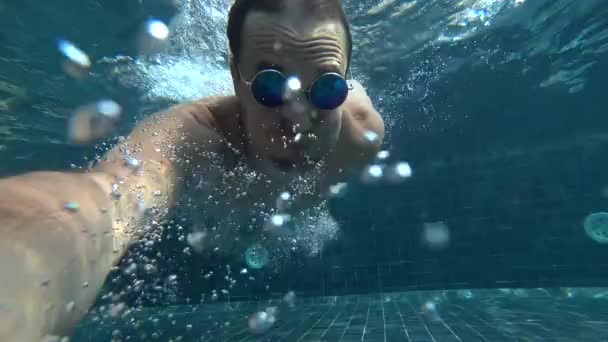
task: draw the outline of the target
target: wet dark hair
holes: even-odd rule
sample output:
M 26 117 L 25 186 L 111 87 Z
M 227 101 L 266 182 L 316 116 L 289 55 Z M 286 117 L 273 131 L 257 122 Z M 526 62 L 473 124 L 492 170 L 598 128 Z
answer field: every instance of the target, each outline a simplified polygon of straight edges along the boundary
M 242 44 L 242 32 L 247 14 L 256 11 L 270 13 L 280 13 L 285 7 L 286 3 L 294 0 L 235 0 L 230 9 L 228 18 L 227 33 L 230 50 L 236 64 L 239 60 L 241 46 Z M 352 50 L 352 38 L 349 25 L 339 0 L 309 0 L 307 1 L 301 1 L 302 7 L 309 13 L 313 13 L 321 19 L 333 19 L 337 18 L 342 24 L 346 32 L 347 46 L 347 73 L 350 65 Z M 322 10 L 318 9 L 322 6 Z

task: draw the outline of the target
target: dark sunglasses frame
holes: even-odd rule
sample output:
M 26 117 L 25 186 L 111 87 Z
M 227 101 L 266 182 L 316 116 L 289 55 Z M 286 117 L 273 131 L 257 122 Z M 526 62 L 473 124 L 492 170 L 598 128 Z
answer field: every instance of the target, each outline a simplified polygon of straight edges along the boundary
M 350 91 L 354 89 L 353 85 L 347 81 L 348 80 L 338 73 L 332 72 L 328 72 L 320 75 L 312 83 L 308 88 L 304 89 L 293 90 L 294 93 L 304 93 L 309 102 L 313 105 L 319 109 L 324 110 L 332 110 L 328 109 L 319 108 L 311 99 L 310 93 L 315 84 L 323 77 L 329 75 L 337 76 L 344 80 L 347 86 L 347 91 Z M 250 88 L 253 93 L 253 88 L 252 86 L 256 79 L 259 75 L 265 72 L 272 72 L 276 73 L 280 75 L 285 79 L 285 83 L 287 83 L 289 79 L 284 73 L 276 69 L 271 68 L 267 68 L 259 71 L 254 75 L 251 81 L 246 81 L 240 70 L 236 64 L 236 68 L 239 75 L 241 81 Z M 257 99 L 256 95 L 252 94 L 256 101 L 262 105 L 267 106 Z M 283 103 L 276 105 L 278 106 L 282 105 L 286 102 L 281 102 Z M 331 109 L 339 108 L 339 104 L 337 107 Z M 273 107 L 272 105 L 267 107 Z M 342 103 L 347 99 L 345 99 Z

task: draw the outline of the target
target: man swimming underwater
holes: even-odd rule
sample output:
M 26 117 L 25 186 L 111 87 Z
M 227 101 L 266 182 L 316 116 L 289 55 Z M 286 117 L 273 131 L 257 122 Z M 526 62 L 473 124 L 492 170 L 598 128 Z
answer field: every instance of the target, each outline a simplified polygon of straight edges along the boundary
M 275 206 L 277 197 L 284 192 L 290 193 L 291 213 L 320 203 L 330 187 L 366 165 L 378 152 L 384 133 L 383 122 L 360 83 L 345 80 L 351 56 L 351 35 L 339 0 L 236 0 L 230 10 L 228 28 L 231 57 L 230 66 L 236 96 L 211 97 L 180 105 L 149 117 L 86 173 L 35 172 L 0 180 L 0 341 L 39 341 L 46 335 L 67 336 L 91 306 L 111 269 L 133 243 L 158 232 L 158 221 L 167 216 L 189 192 L 201 187 L 208 189 L 215 205 L 230 209 L 226 215 Z M 238 165 L 245 165 L 257 174 L 243 186 L 234 186 L 229 175 L 243 175 L 233 169 Z M 292 185 L 295 178 L 304 178 L 309 186 L 303 191 Z M 218 160 L 222 166 L 221 175 L 217 173 Z M 208 208 L 201 207 L 203 216 Z

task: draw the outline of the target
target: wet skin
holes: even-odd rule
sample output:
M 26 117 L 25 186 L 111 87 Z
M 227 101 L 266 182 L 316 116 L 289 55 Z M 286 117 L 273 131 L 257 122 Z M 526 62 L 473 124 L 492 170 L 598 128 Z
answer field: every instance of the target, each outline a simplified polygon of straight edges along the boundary
M 344 76 L 346 69 L 345 35 L 339 22 L 302 15 L 295 7 L 289 7 L 279 14 L 251 13 L 245 22 L 241 59 L 230 63 L 236 96 L 207 98 L 177 106 L 151 116 L 138 125 L 126 139 L 110 151 L 101 162 L 86 173 L 36 172 L 0 180 L 0 225 L 3 238 L 0 242 L 0 273 L 13 275 L 4 277 L 0 297 L 3 308 L 0 312 L 0 340 L 23 341 L 39 340 L 47 334 L 67 335 L 93 303 L 107 275 L 132 243 L 152 234 L 161 234 L 149 222 L 167 217 L 171 209 L 196 188 L 199 177 L 207 177 L 218 155 L 228 173 L 239 159 L 262 175 L 245 196 L 238 198 L 228 190 L 216 201 L 225 207 L 244 209 L 260 202 L 273 203 L 277 195 L 298 176 L 311 177 L 314 191 L 295 198 L 294 211 L 320 202 L 330 185 L 346 179 L 350 173 L 357 172 L 374 157 L 380 146 L 384 131 L 383 123 L 362 86 L 355 81 L 344 104 L 333 111 L 316 111 L 304 96 L 277 108 L 269 109 L 258 104 L 252 97 L 247 83 L 259 69 L 269 66 L 280 67 L 285 74 L 297 76 L 305 89 L 323 72 L 337 72 Z M 135 169 L 124 164 L 127 155 L 141 161 L 141 168 Z M 64 210 L 65 202 L 78 202 L 80 210 L 75 213 Z M 370 143 L 363 135 L 367 130 L 377 133 L 378 139 Z M 217 183 L 215 189 L 229 188 L 231 184 Z M 322 165 L 321 172 L 310 174 L 316 165 Z M 297 142 L 293 139 L 298 132 L 306 137 Z M 73 301 L 72 311 L 65 311 L 65 305 Z
M 243 44 L 239 61 L 231 60 L 231 68 L 236 96 L 212 97 L 177 106 L 155 116 L 142 123 L 122 145 L 114 149 L 97 168 L 109 174 L 129 175 L 130 171 L 122 163 L 125 149 L 142 161 L 156 161 L 164 174 L 171 175 L 160 189 L 168 189 L 172 205 L 191 194 L 202 178 L 209 180 L 221 194 L 213 199 L 223 207 L 247 209 L 258 203 L 273 204 L 280 193 L 286 191 L 294 178 L 304 176 L 314 183 L 314 190 L 303 194 L 294 193 L 293 210 L 300 210 L 316 204 L 324 198 L 330 185 L 342 181 L 368 163 L 376 154 L 382 141 L 384 130 L 383 122 L 362 86 L 357 81 L 349 81 L 352 87 L 344 104 L 333 110 L 318 110 L 303 96 L 297 96 L 280 107 L 270 108 L 259 104 L 252 96 L 249 83 L 256 73 L 267 67 L 277 68 L 287 76 L 295 76 L 300 80 L 303 89 L 307 89 L 324 72 L 335 72 L 345 76 L 347 65 L 345 32 L 339 22 L 313 20 L 289 9 L 279 14 L 252 13 L 247 17 L 243 30 Z M 243 161 L 262 176 L 247 188 L 245 196 L 236 196 L 244 190 L 234 186 L 235 180 L 220 181 L 209 166 L 217 164 L 210 159 L 210 155 L 220 155 L 225 162 L 223 173 L 233 170 L 236 161 Z M 375 132 L 379 138 L 371 142 L 364 137 L 367 131 Z M 297 142 L 294 138 L 299 132 L 304 137 Z M 144 176 L 138 181 L 148 183 Z M 214 210 L 207 210 L 211 216 Z

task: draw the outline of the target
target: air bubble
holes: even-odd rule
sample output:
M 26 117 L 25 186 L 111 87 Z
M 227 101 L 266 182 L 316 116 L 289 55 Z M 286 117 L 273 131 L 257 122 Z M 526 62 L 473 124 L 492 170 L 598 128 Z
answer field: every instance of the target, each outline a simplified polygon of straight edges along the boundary
M 375 143 L 378 141 L 379 137 L 379 136 L 376 132 L 369 130 L 368 130 L 364 132 L 364 138 L 370 143 Z
M 121 302 L 114 304 L 115 303 L 110 304 L 108 311 L 109 316 L 115 318 L 121 315 L 121 313 L 125 310 L 126 306 L 126 304 L 122 302 Z
M 273 317 L 275 320 L 278 313 L 278 308 L 275 306 L 270 306 L 272 307 L 267 307 L 265 311 L 272 317 Z
M 73 143 L 78 144 L 90 144 L 100 139 L 107 138 L 116 128 L 122 112 L 121 106 L 112 100 L 100 100 L 100 101 L 77 108 L 68 123 L 68 140 Z
M 296 296 L 294 291 L 289 291 L 284 295 L 283 300 L 289 307 L 293 308 L 295 305 Z
M 266 222 L 265 229 L 266 230 L 271 232 L 280 233 L 279 229 L 284 228 L 285 228 L 286 224 L 291 220 L 291 216 L 287 214 L 276 214 L 271 216 L 269 220 Z
M 588 237 L 599 243 L 608 243 L 608 212 L 597 212 L 588 215 L 584 221 L 584 228 L 586 233 Z
M 202 253 L 204 249 L 204 245 L 205 239 L 207 234 L 204 232 L 193 232 L 188 234 L 187 239 L 188 244 L 191 246 L 194 251 L 198 253 Z
M 292 197 L 292 195 L 288 192 L 282 192 L 279 196 L 276 201 L 276 205 L 277 209 L 282 210 L 286 209 L 289 205 L 291 201 Z
M 150 19 L 144 24 L 144 28 L 140 37 L 139 42 L 139 52 L 144 55 L 155 54 L 161 51 L 165 48 L 169 34 L 170 34 L 169 29 L 165 23 L 159 20 L 155 19 Z
M 130 157 L 125 158 L 125 165 L 130 168 L 134 170 L 139 170 L 141 164 L 139 160 L 133 157 L 129 156 Z
M 247 264 L 250 268 L 256 269 L 260 269 L 264 267 L 268 263 L 269 259 L 269 253 L 267 249 L 260 245 L 254 245 L 246 249 L 245 255 L 245 260 Z
M 59 39 L 57 43 L 57 47 L 64 57 L 65 59 L 62 63 L 63 68 L 66 73 L 75 78 L 81 78 L 85 76 L 91 66 L 91 62 L 89 58 L 85 52 L 80 49 L 75 45 L 67 40 Z
M 134 263 L 129 264 L 129 266 L 128 266 L 124 269 L 123 273 L 127 275 L 135 274 L 135 273 L 137 269 L 137 264 L 133 262 Z
M 429 223 L 424 223 L 423 227 L 422 238 L 422 242 L 432 250 L 439 250 L 443 249 L 449 245 L 450 241 L 450 231 L 448 227 L 445 223 L 441 222 L 433 222 Z
M 390 156 L 389 151 L 385 150 L 382 150 L 377 153 L 376 158 L 379 160 L 385 160 Z
M 118 184 L 113 184 L 111 188 L 111 195 L 116 199 L 121 197 L 121 193 L 119 189 Z
M 111 100 L 104 99 L 99 101 L 95 104 L 97 113 L 104 116 L 114 119 L 118 118 L 121 114 L 122 110 L 121 106 L 115 102 Z
M 80 206 L 78 203 L 74 202 L 68 202 L 64 204 L 64 209 L 74 212 L 75 212 L 79 211 L 80 207 Z
M 276 310 L 272 310 L 272 308 L 268 308 L 267 310 L 257 312 L 250 317 L 248 323 L 250 330 L 256 334 L 260 334 L 264 333 L 270 329 L 276 321 Z
M 282 192 L 280 196 L 281 200 L 285 201 L 289 201 L 291 198 L 291 196 L 289 192 Z
M 412 176 L 412 170 L 408 162 L 400 162 L 390 167 L 386 173 L 386 180 L 388 183 L 395 184 L 401 183 L 407 179 Z
M 157 267 L 151 264 L 146 264 L 144 267 L 145 272 L 148 274 L 153 274 L 157 272 Z
M 271 220 L 272 224 L 278 227 L 282 226 L 285 222 L 285 218 L 284 215 L 273 215 Z
M 149 20 L 146 24 L 146 28 L 149 35 L 154 38 L 156 39 L 163 40 L 168 38 L 169 34 L 169 30 L 167 26 L 162 22 L 158 20 Z
M 384 168 L 382 165 L 376 164 L 371 164 L 373 165 L 368 165 L 363 171 L 363 173 L 361 177 L 361 181 L 364 183 L 374 183 L 378 181 L 383 177 L 384 173 Z
M 437 306 L 433 301 L 426 301 L 422 306 L 421 311 L 422 313 L 428 320 L 436 322 L 441 320 Z
M 347 183 L 343 182 L 339 182 L 337 183 L 329 186 L 329 193 L 330 197 L 336 198 L 343 197 L 345 194 L 347 190 Z
M 297 78 L 298 77 L 292 76 L 287 79 L 287 87 L 292 91 L 297 91 L 301 89 L 301 81 Z
M 290 100 L 295 99 L 298 93 L 301 88 L 301 82 L 296 76 L 292 76 L 287 79 L 286 84 L 284 91 L 283 97 L 286 102 Z M 291 108 L 290 106 L 291 112 L 305 113 L 306 107 L 302 106 L 299 102 L 295 101 L 290 102 Z

